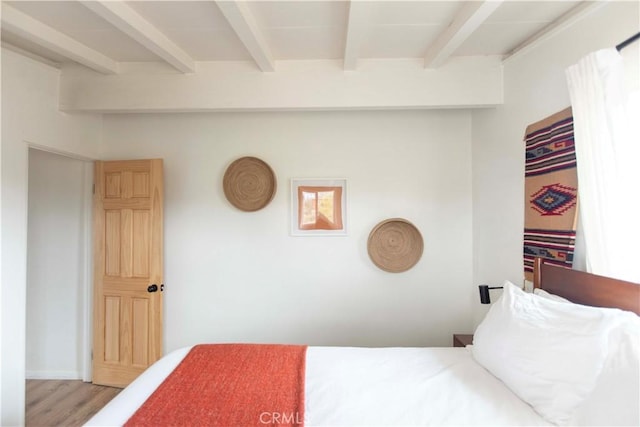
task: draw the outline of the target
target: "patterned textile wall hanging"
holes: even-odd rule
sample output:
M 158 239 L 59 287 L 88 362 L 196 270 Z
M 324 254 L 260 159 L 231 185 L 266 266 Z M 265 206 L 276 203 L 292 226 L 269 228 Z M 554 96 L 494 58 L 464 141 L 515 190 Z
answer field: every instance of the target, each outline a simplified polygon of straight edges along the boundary
M 524 268 L 526 280 L 532 280 L 534 257 L 541 257 L 553 264 L 570 268 L 573 262 L 577 217 L 577 177 L 572 114 L 570 107 L 545 119 L 528 126 L 525 133 L 526 154 L 525 169 L 525 218 L 524 241 Z

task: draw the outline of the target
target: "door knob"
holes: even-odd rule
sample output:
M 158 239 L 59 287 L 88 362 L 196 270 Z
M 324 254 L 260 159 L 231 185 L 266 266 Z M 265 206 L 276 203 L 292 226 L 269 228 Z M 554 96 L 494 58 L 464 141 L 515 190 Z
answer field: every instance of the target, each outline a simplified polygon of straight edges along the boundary
M 157 292 L 158 290 L 158 286 L 156 284 L 152 284 L 148 286 L 147 291 L 150 293 Z

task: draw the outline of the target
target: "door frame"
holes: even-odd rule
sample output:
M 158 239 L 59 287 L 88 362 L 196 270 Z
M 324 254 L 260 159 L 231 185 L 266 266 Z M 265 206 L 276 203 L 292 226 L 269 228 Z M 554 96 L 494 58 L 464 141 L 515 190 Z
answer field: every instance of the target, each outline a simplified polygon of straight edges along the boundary
M 30 149 L 43 151 L 83 162 L 83 184 L 82 188 L 83 208 L 83 246 L 82 254 L 84 262 L 82 268 L 79 272 L 82 294 L 80 298 L 82 325 L 80 325 L 81 331 L 79 339 L 79 355 L 81 379 L 85 382 L 92 382 L 92 336 L 93 318 L 92 314 L 93 300 L 93 203 L 93 172 L 95 159 L 60 150 L 53 149 L 36 143 L 25 141 L 27 148 L 27 157 Z
M 93 268 L 94 264 L 93 255 L 93 199 L 94 161 L 85 162 L 84 175 L 84 186 L 83 190 L 84 200 L 84 257 L 85 261 L 82 274 L 83 285 L 83 298 L 82 317 L 83 319 L 81 344 L 82 352 L 81 356 L 82 372 L 82 380 L 87 383 L 92 381 L 93 319 L 92 311 L 93 305 Z

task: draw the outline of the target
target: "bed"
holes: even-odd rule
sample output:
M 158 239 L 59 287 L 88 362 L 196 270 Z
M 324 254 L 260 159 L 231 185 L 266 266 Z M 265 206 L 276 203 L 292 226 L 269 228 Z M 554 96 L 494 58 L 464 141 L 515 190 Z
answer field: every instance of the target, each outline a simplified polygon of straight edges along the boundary
M 640 317 L 640 285 L 557 267 L 536 260 L 534 272 L 534 293 L 527 293 L 507 282 L 502 296 L 493 305 L 475 333 L 473 345 L 462 348 L 368 348 L 223 344 L 194 346 L 173 351 L 150 367 L 89 421 L 86 425 L 297 425 L 320 426 L 397 425 L 639 425 L 638 397 Z M 253 384 L 245 383 L 255 377 L 246 370 L 263 358 L 274 372 Z M 240 389 L 226 396 L 220 386 L 209 395 L 203 394 L 208 385 L 216 382 L 235 385 Z M 290 358 L 300 368 L 297 372 L 277 365 Z M 187 368 L 187 361 L 195 358 L 200 355 L 198 367 Z M 256 403 L 266 395 L 278 404 Z M 238 370 L 239 386 L 230 375 L 234 369 Z M 278 406 L 281 398 L 288 401 L 287 406 Z M 297 390 L 286 381 L 298 381 Z

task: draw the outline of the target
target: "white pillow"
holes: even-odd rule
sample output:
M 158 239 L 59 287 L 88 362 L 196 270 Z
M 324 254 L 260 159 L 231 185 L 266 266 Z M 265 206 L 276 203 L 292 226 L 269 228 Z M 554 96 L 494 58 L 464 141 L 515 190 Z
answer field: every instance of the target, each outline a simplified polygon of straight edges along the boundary
M 595 387 L 596 379 L 601 371 L 607 354 L 608 334 L 619 322 L 619 315 L 623 311 L 614 309 L 603 309 L 554 301 L 523 291 L 509 282 L 505 282 L 503 295 L 491 308 L 475 332 L 472 353 L 476 361 L 501 380 L 516 394 L 550 422 L 561 425 L 568 425 L 578 407 L 587 397 Z
M 609 353 L 606 359 L 603 370 L 597 380 L 596 387 L 587 399 L 580 405 L 573 418 L 571 425 L 612 426 L 640 426 L 640 317 L 630 312 L 624 325 L 615 329 L 610 336 Z
M 535 295 L 551 300 L 562 302 L 572 302 L 567 299 L 557 295 L 553 294 L 550 293 L 543 289 L 539 288 L 534 288 L 533 293 Z

